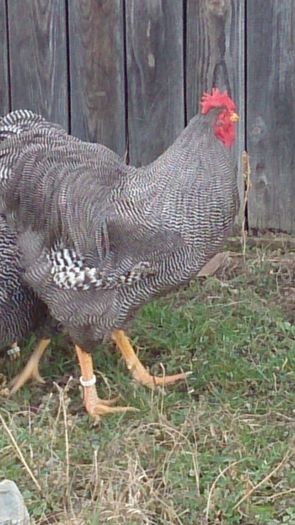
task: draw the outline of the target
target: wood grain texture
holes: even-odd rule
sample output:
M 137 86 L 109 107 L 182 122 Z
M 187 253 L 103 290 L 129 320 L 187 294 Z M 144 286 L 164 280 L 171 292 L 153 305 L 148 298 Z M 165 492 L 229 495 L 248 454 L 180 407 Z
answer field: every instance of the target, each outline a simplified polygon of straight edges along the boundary
M 184 127 L 183 56 L 183 0 L 147 0 L 143 1 L 135 0 L 126 0 L 127 69 L 128 89 L 128 125 L 129 155 L 131 164 L 140 165 L 149 163 L 161 154 L 174 140 Z
M 124 74 L 124 40 L 123 17 L 123 0 L 70 0 L 69 5 L 70 65 L 71 91 L 71 130 L 73 134 L 87 140 L 103 143 L 122 155 L 125 151 L 125 113 Z
M 295 4 L 294 0 L 259 0 L 259 11 L 256 0 L 247 0 L 247 27 L 249 36 L 247 54 L 247 91 L 248 95 L 247 108 L 247 139 L 252 175 L 252 189 L 249 202 L 249 222 L 251 227 L 259 229 L 270 228 L 287 232 L 295 232 Z
M 233 154 L 238 166 L 238 180 L 241 200 L 243 196 L 243 183 L 241 158 L 242 152 L 245 148 L 244 117 L 245 109 L 244 90 L 245 80 L 244 71 L 245 63 L 244 12 L 245 4 L 244 0 L 187 0 L 187 46 L 186 69 L 186 87 L 187 117 L 189 121 L 199 110 L 199 104 L 201 96 L 204 91 L 211 91 L 212 87 L 218 87 L 222 90 L 226 89 L 237 105 L 237 111 L 240 117 L 237 127 L 237 138 L 233 150 Z
M 175 138 L 184 127 L 184 111 L 188 120 L 198 111 L 200 95 L 214 85 L 227 90 L 236 102 L 241 121 L 238 125 L 238 135 L 233 154 L 239 165 L 239 182 L 241 197 L 243 193 L 241 153 L 246 143 L 250 158 L 252 185 L 248 206 L 250 228 L 279 230 L 295 233 L 295 0 L 37 0 L 0 0 L 0 33 L 3 41 L 0 50 L 0 113 L 6 113 L 10 108 L 10 97 L 12 109 L 27 107 L 66 127 L 71 124 L 73 134 L 88 140 L 102 142 L 123 155 L 126 145 L 129 141 L 130 162 L 138 165 L 145 164 L 156 158 Z M 245 65 L 247 61 L 247 117 L 245 123 Z M 126 80 L 124 62 L 125 33 L 126 37 Z M 245 47 L 245 23 L 247 27 L 247 51 Z M 128 119 L 125 123 L 126 105 Z
M 9 0 L 8 5 L 9 33 L 11 88 L 11 95 L 12 109 L 27 108 L 39 113 L 50 120 L 57 122 L 67 128 L 68 124 L 67 66 L 65 2 L 63 0 Z
M 6 5 L 5 0 L 0 0 L 0 33 L 1 37 L 0 56 L 0 80 L 1 78 L 0 87 L 0 115 L 6 114 L 9 110 L 9 92 L 8 69 L 8 52 L 7 39 L 6 20 L 7 22 L 6 13 Z

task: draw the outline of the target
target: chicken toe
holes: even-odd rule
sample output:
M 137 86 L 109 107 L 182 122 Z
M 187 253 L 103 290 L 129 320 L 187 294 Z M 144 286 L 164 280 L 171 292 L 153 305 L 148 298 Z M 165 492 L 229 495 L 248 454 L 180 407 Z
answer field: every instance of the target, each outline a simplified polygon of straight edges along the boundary
M 38 343 L 27 363 L 23 370 L 15 377 L 14 377 L 10 383 L 10 395 L 16 393 L 27 381 L 32 380 L 36 381 L 40 383 L 44 383 L 45 381 L 41 376 L 39 370 L 39 363 L 42 356 L 48 346 L 50 342 L 50 339 L 41 339 Z
M 151 375 L 142 364 L 136 355 L 132 347 L 128 338 L 122 330 L 115 330 L 112 334 L 112 340 L 116 343 L 117 347 L 121 353 L 124 360 L 134 379 L 139 383 L 152 389 L 158 386 L 167 386 L 186 379 L 190 374 L 190 372 L 174 374 L 175 375 L 164 375 L 161 377 Z
M 116 403 L 117 399 L 103 400 L 98 397 L 95 385 L 96 379 L 93 370 L 92 356 L 76 345 L 75 349 L 79 362 L 82 375 L 80 379 L 83 389 L 84 406 L 89 415 L 93 417 L 96 423 L 100 420 L 100 416 L 116 413 L 123 413 L 129 411 L 139 411 L 136 408 L 127 406 L 126 407 L 116 406 L 112 406 Z

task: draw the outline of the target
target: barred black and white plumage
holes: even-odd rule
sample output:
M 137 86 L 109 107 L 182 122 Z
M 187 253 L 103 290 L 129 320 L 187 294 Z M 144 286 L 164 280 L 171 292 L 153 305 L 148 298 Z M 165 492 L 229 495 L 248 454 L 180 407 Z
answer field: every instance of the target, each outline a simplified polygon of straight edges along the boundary
M 23 282 L 23 272 L 21 266 L 21 257 L 17 245 L 17 239 L 16 232 L 9 227 L 4 216 L 0 216 L 0 348 L 10 345 L 26 336 L 40 325 L 45 320 L 47 309 L 34 292 Z
M 18 232 L 18 243 L 22 252 L 26 282 L 48 306 L 53 317 L 63 325 L 75 342 L 87 349 L 117 328 L 122 328 L 139 306 L 151 299 L 189 281 L 219 249 L 231 229 L 238 204 L 236 177 L 230 155 L 222 142 L 215 137 L 212 124 L 219 113 L 213 110 L 207 114 L 194 117 L 172 146 L 154 162 L 143 168 L 129 167 L 114 153 L 102 145 L 85 143 L 69 135 L 60 127 L 25 109 L 7 115 L 0 122 L 0 211 L 5 212 Z

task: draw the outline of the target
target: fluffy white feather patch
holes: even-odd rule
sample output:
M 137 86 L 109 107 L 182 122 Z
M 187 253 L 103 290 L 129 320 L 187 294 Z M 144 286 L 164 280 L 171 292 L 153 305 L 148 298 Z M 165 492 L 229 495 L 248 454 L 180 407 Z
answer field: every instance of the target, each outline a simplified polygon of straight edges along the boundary
M 86 291 L 92 289 L 109 289 L 125 285 L 129 286 L 146 276 L 154 273 L 149 262 L 144 261 L 140 262 L 133 266 L 131 270 L 122 274 L 107 274 L 94 267 L 90 267 L 86 265 L 84 259 L 76 253 L 74 249 L 65 248 L 60 245 L 54 248 L 47 254 L 47 258 L 51 266 L 51 273 L 53 280 L 60 288 L 70 290 L 77 290 Z

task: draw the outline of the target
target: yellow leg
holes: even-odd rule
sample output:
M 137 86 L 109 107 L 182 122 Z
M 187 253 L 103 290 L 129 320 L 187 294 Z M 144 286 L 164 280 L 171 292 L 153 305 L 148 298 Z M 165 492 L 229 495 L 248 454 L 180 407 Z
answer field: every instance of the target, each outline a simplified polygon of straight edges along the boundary
M 115 407 L 111 406 L 116 402 L 117 399 L 103 400 L 98 397 L 95 385 L 95 378 L 93 370 L 93 363 L 91 354 L 84 351 L 78 346 L 76 344 L 75 349 L 79 362 L 82 376 L 81 381 L 83 386 L 84 404 L 87 412 L 98 421 L 102 415 L 113 413 L 120 413 L 128 411 L 137 411 L 137 409 L 132 407 Z M 93 384 L 85 385 L 87 382 Z
M 188 375 L 190 375 L 190 372 L 160 377 L 150 375 L 144 367 L 136 355 L 132 347 L 128 338 L 122 330 L 115 330 L 112 334 L 112 339 L 116 344 L 124 359 L 129 370 L 136 381 L 152 389 L 156 386 L 164 386 L 176 383 L 181 380 L 185 380 Z
M 41 376 L 39 372 L 39 363 L 42 356 L 48 346 L 50 342 L 50 339 L 41 339 L 38 343 L 22 372 L 15 377 L 14 377 L 10 384 L 11 389 L 9 394 L 14 394 L 29 380 L 34 380 L 40 383 L 44 383 L 44 380 Z

